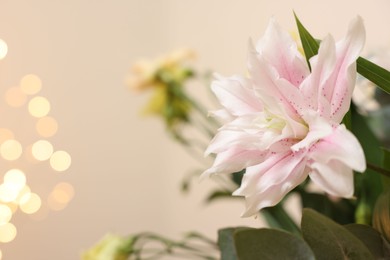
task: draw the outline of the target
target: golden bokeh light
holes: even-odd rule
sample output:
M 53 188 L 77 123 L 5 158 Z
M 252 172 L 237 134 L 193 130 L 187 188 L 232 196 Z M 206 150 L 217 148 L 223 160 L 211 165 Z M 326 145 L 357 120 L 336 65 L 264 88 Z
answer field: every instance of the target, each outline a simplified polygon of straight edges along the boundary
M 47 160 L 52 156 L 53 152 L 53 146 L 49 141 L 45 140 L 39 140 L 32 145 L 32 147 L 31 151 L 34 158 L 39 161 L 43 161 Z
M 50 137 L 56 134 L 56 133 L 58 129 L 58 124 L 56 120 L 54 118 L 46 116 L 39 119 L 36 124 L 36 129 L 39 135 L 40 135 L 43 137 Z
M 5 160 L 9 160 L 12 161 L 17 159 L 21 156 L 22 152 L 22 145 L 17 141 L 13 139 L 11 139 L 3 142 L 0 147 L 0 154 Z
M 0 40 L 0 59 L 4 59 L 8 52 L 8 47 L 5 41 L 1 39 Z
M 38 96 L 33 98 L 29 101 L 28 108 L 29 113 L 34 117 L 40 118 L 46 116 L 50 111 L 50 104 L 48 100 L 44 97 Z
M 63 182 L 55 186 L 55 187 L 49 196 L 48 201 L 48 203 L 51 209 L 54 210 L 58 211 L 64 209 L 72 198 L 73 198 L 74 194 L 74 189 L 72 185 L 68 183 Z
M 12 211 L 7 205 L 1 204 L 0 205 L 0 225 L 3 225 L 7 223 L 11 220 L 13 212 Z
M 64 171 L 68 169 L 70 167 L 71 163 L 71 158 L 69 154 L 65 151 L 57 151 L 55 152 L 54 152 L 50 159 L 50 164 L 53 169 L 57 171 Z
M 16 237 L 17 231 L 15 226 L 11 223 L 5 223 L 7 224 L 0 225 L 0 242 L 5 243 L 11 242 Z
M 20 82 L 20 87 L 23 92 L 28 95 L 33 95 L 37 93 L 41 90 L 42 86 L 42 84 L 41 80 L 37 75 L 33 74 L 28 74 L 23 77 Z
M 24 105 L 27 99 L 27 98 L 26 94 L 19 88 L 17 87 L 13 87 L 8 89 L 5 95 L 5 100 L 8 105 L 12 107 L 20 107 Z
M 8 129 L 4 128 L 0 128 L 0 144 L 1 144 L 7 140 L 14 139 L 14 135 L 12 131 Z
M 8 184 L 13 186 L 20 191 L 21 190 L 25 187 L 26 181 L 26 177 L 24 173 L 21 170 L 17 169 L 9 169 L 4 176 L 4 184 Z
M 41 205 L 41 199 L 38 194 L 34 193 L 28 193 L 24 195 L 23 195 L 21 199 L 20 200 L 19 206 L 21 210 L 22 211 L 27 214 L 32 214 L 36 212 L 40 209 Z

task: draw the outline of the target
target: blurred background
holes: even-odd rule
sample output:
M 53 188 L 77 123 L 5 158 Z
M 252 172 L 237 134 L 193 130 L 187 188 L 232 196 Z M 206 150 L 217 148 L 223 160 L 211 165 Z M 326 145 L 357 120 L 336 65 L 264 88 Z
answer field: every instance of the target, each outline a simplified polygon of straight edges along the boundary
M 12 260 L 22 259 L 57 260 L 78 259 L 83 251 L 92 246 L 107 233 L 128 234 L 147 230 L 160 233 L 173 238 L 181 237 L 187 231 L 197 230 L 214 239 L 220 227 L 247 225 L 258 227 L 264 225 L 260 218 L 239 218 L 244 207 L 243 200 L 222 200 L 207 205 L 204 200 L 214 183 L 208 180 L 194 182 L 189 193 L 183 194 L 180 189 L 182 177 L 200 165 L 166 134 L 164 125 L 159 119 L 140 117 L 140 111 L 149 97 L 147 93 L 133 93 L 125 86 L 125 78 L 132 64 L 140 58 L 151 58 L 181 47 L 190 47 L 198 54 L 194 65 L 200 70 L 215 71 L 224 75 L 245 74 L 247 43 L 250 38 L 256 40 L 262 35 L 270 17 L 274 16 L 284 28 L 291 31 L 295 30 L 294 10 L 312 34 L 320 38 L 331 32 L 337 40 L 346 32 L 349 21 L 358 14 L 364 18 L 367 34 L 366 53 L 390 45 L 390 34 L 385 28 L 390 22 L 390 2 L 385 0 L 360 1 L 280 1 L 248 1 L 219 0 L 209 1 L 165 0 L 155 1 L 135 0 L 93 1 L 79 0 L 57 1 L 50 0 L 20 1 L 1 0 L 0 5 L 0 38 L 8 44 L 8 53 L 0 62 L 0 142 L 11 133 L 18 142 L 9 144 L 17 150 L 15 157 L 2 155 L 0 166 L 2 177 L 12 168 L 23 171 L 31 192 L 40 198 L 24 211 L 18 209 L 9 221 L 14 227 L 0 232 L 1 259 Z M 194 85 L 190 91 L 199 99 L 209 100 L 204 85 Z M 39 132 L 38 122 L 46 119 L 52 132 Z M 32 80 L 37 87 L 20 92 L 26 80 Z M 33 153 L 46 145 L 51 153 Z M 65 164 L 55 165 L 55 153 Z M 17 101 L 9 101 L 13 94 Z M 47 140 L 34 146 L 38 140 Z M 34 109 L 34 98 L 38 108 Z

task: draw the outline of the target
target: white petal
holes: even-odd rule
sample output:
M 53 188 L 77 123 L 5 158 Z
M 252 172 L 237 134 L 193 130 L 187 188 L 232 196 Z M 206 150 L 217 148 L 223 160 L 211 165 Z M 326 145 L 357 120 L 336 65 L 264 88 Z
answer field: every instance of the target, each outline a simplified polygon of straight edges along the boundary
M 232 148 L 224 152 L 219 153 L 216 158 L 212 167 L 204 172 L 201 177 L 202 178 L 211 174 L 227 174 L 237 172 L 242 170 L 246 168 L 259 163 L 264 160 L 265 155 L 266 156 L 267 152 L 263 152 L 256 150 L 246 150 L 236 149 Z
M 305 138 L 290 148 L 294 151 L 297 151 L 303 148 L 308 148 L 315 142 L 331 134 L 333 130 L 332 127 L 324 118 L 320 117 L 318 113 L 310 110 L 308 111 L 307 111 L 304 117 L 305 121 L 309 124 L 309 131 Z
M 325 164 L 316 162 L 311 164 L 312 172 L 309 173 L 310 178 L 320 187 L 326 192 L 334 196 L 349 198 L 353 196 L 354 189 L 353 176 L 353 172 L 351 168 L 342 163 L 338 161 L 333 160 Z
M 264 35 L 261 40 L 257 43 L 256 50 L 262 55 L 269 65 L 275 68 L 279 77 L 286 80 L 295 86 L 299 86 L 302 81 L 309 73 L 309 71 L 304 58 L 298 50 L 296 43 L 292 38 L 288 32 L 283 30 L 278 24 L 275 19 L 271 19 Z
M 315 111 L 319 110 L 323 116 L 323 111 L 320 106 L 322 99 L 321 100 L 322 95 L 320 95 L 321 91 L 320 91 L 331 75 L 334 69 L 336 58 L 336 54 L 335 43 L 332 37 L 329 35 L 322 41 L 319 48 L 318 55 L 312 57 L 310 61 L 312 72 L 304 81 L 301 86 L 301 91 L 304 96 L 305 101 L 309 109 L 315 110 Z M 330 115 L 325 115 L 328 117 Z
M 336 160 L 359 172 L 364 172 L 366 168 L 366 163 L 364 153 L 362 148 L 359 142 L 355 136 L 351 132 L 346 129 L 344 125 L 339 126 L 333 130 L 332 134 L 324 138 L 312 147 L 311 151 L 308 156 L 315 161 L 324 164 L 326 164 L 332 160 Z
M 336 44 L 336 64 L 329 79 L 320 91 L 320 95 L 325 96 L 331 107 L 331 117 L 333 121 L 339 123 L 349 109 L 352 94 L 356 79 L 356 61 L 363 47 L 365 39 L 365 33 L 362 20 L 359 16 L 351 22 L 348 32 L 345 38 Z
M 278 154 L 268 157 L 263 163 L 247 168 L 242 181 L 241 187 L 234 192 L 233 195 L 238 196 L 245 196 L 247 204 L 247 209 L 243 216 L 250 216 L 254 214 L 262 208 L 275 205 L 291 190 L 303 181 L 307 175 L 304 171 L 306 161 L 304 158 L 304 153 L 289 153 Z
M 237 77 L 232 77 L 228 78 L 218 77 L 218 80 L 213 81 L 211 86 L 212 90 L 215 94 L 222 105 L 233 115 L 238 116 L 250 113 L 255 113 L 262 110 L 262 105 L 259 101 L 254 94 L 253 90 L 250 89 L 250 83 L 243 78 Z
M 258 136 L 246 133 L 242 131 L 220 130 L 213 139 L 205 152 L 205 155 L 209 155 L 211 153 L 219 153 L 228 150 L 234 146 L 242 148 L 242 149 L 246 148 L 249 150 L 258 148 L 256 145 L 260 140 Z

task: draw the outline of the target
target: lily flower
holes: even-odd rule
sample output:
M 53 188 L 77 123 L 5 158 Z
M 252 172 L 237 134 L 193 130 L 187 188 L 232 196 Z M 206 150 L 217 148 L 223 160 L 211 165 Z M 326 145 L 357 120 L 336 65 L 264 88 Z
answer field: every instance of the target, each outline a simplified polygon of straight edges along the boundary
M 242 216 L 252 216 L 263 208 L 273 206 L 280 202 L 284 196 L 308 177 L 328 194 L 339 197 L 352 198 L 354 192 L 353 171 L 365 172 L 366 164 L 363 150 L 356 137 L 340 122 L 349 109 L 356 78 L 356 62 L 365 40 L 365 32 L 362 19 L 358 17 L 351 22 L 346 36 L 340 41 L 336 43 L 330 34 L 322 40 L 318 54 L 310 59 L 310 69 L 296 44 L 287 31 L 282 30 L 275 20 L 271 19 L 263 37 L 256 45 L 249 43 L 248 67 L 249 77 L 234 76 L 230 77 L 217 76 L 211 88 L 224 108 L 211 114 L 225 122 L 206 149 L 206 154 L 216 154 L 214 165 L 203 173 L 203 177 L 215 174 L 228 174 L 246 169 L 241 185 L 232 195 L 244 196 L 246 200 L 246 210 Z

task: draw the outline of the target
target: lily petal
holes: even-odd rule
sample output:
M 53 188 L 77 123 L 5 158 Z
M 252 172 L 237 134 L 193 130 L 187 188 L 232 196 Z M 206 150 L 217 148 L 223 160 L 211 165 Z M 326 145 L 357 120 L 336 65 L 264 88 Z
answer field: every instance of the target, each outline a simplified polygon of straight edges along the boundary
M 267 152 L 261 152 L 257 150 L 245 150 L 234 148 L 228 150 L 224 152 L 219 153 L 216 158 L 212 167 L 207 170 L 202 174 L 201 178 L 214 174 L 228 174 L 240 171 L 250 166 L 258 164 L 263 161 L 267 154 Z
M 269 23 L 262 39 L 257 44 L 256 49 L 262 56 L 270 66 L 274 67 L 277 72 L 279 78 L 285 79 L 294 86 L 298 87 L 303 80 L 310 73 L 303 56 L 298 50 L 296 42 L 292 38 L 290 34 L 281 28 L 274 18 L 272 18 Z
M 325 191 L 331 195 L 340 197 L 349 198 L 353 196 L 354 189 L 353 176 L 353 170 L 341 162 L 333 160 L 325 164 L 315 162 L 311 164 L 312 171 L 309 173 L 310 179 Z
M 333 160 L 338 161 L 359 172 L 364 172 L 366 168 L 366 163 L 364 153 L 362 148 L 359 142 L 355 136 L 351 132 L 346 129 L 345 125 L 341 125 L 333 130 L 332 134 L 322 139 L 312 147 L 308 155 L 311 159 L 322 164 L 326 164 Z
M 335 122 L 340 123 L 345 114 L 349 110 L 350 102 L 356 79 L 356 61 L 363 47 L 365 40 L 365 32 L 362 19 L 358 17 L 352 21 L 349 27 L 348 33 L 344 39 L 337 43 L 336 48 L 336 64 L 329 79 L 320 90 L 320 95 L 323 95 L 328 101 L 331 107 L 331 113 L 330 118 Z
M 217 97 L 219 101 L 231 114 L 235 116 L 239 116 L 250 113 L 255 113 L 262 110 L 262 105 L 258 99 L 254 95 L 250 88 L 250 83 L 246 79 L 237 76 L 226 78 L 217 75 L 217 80 L 212 82 L 211 88 Z

